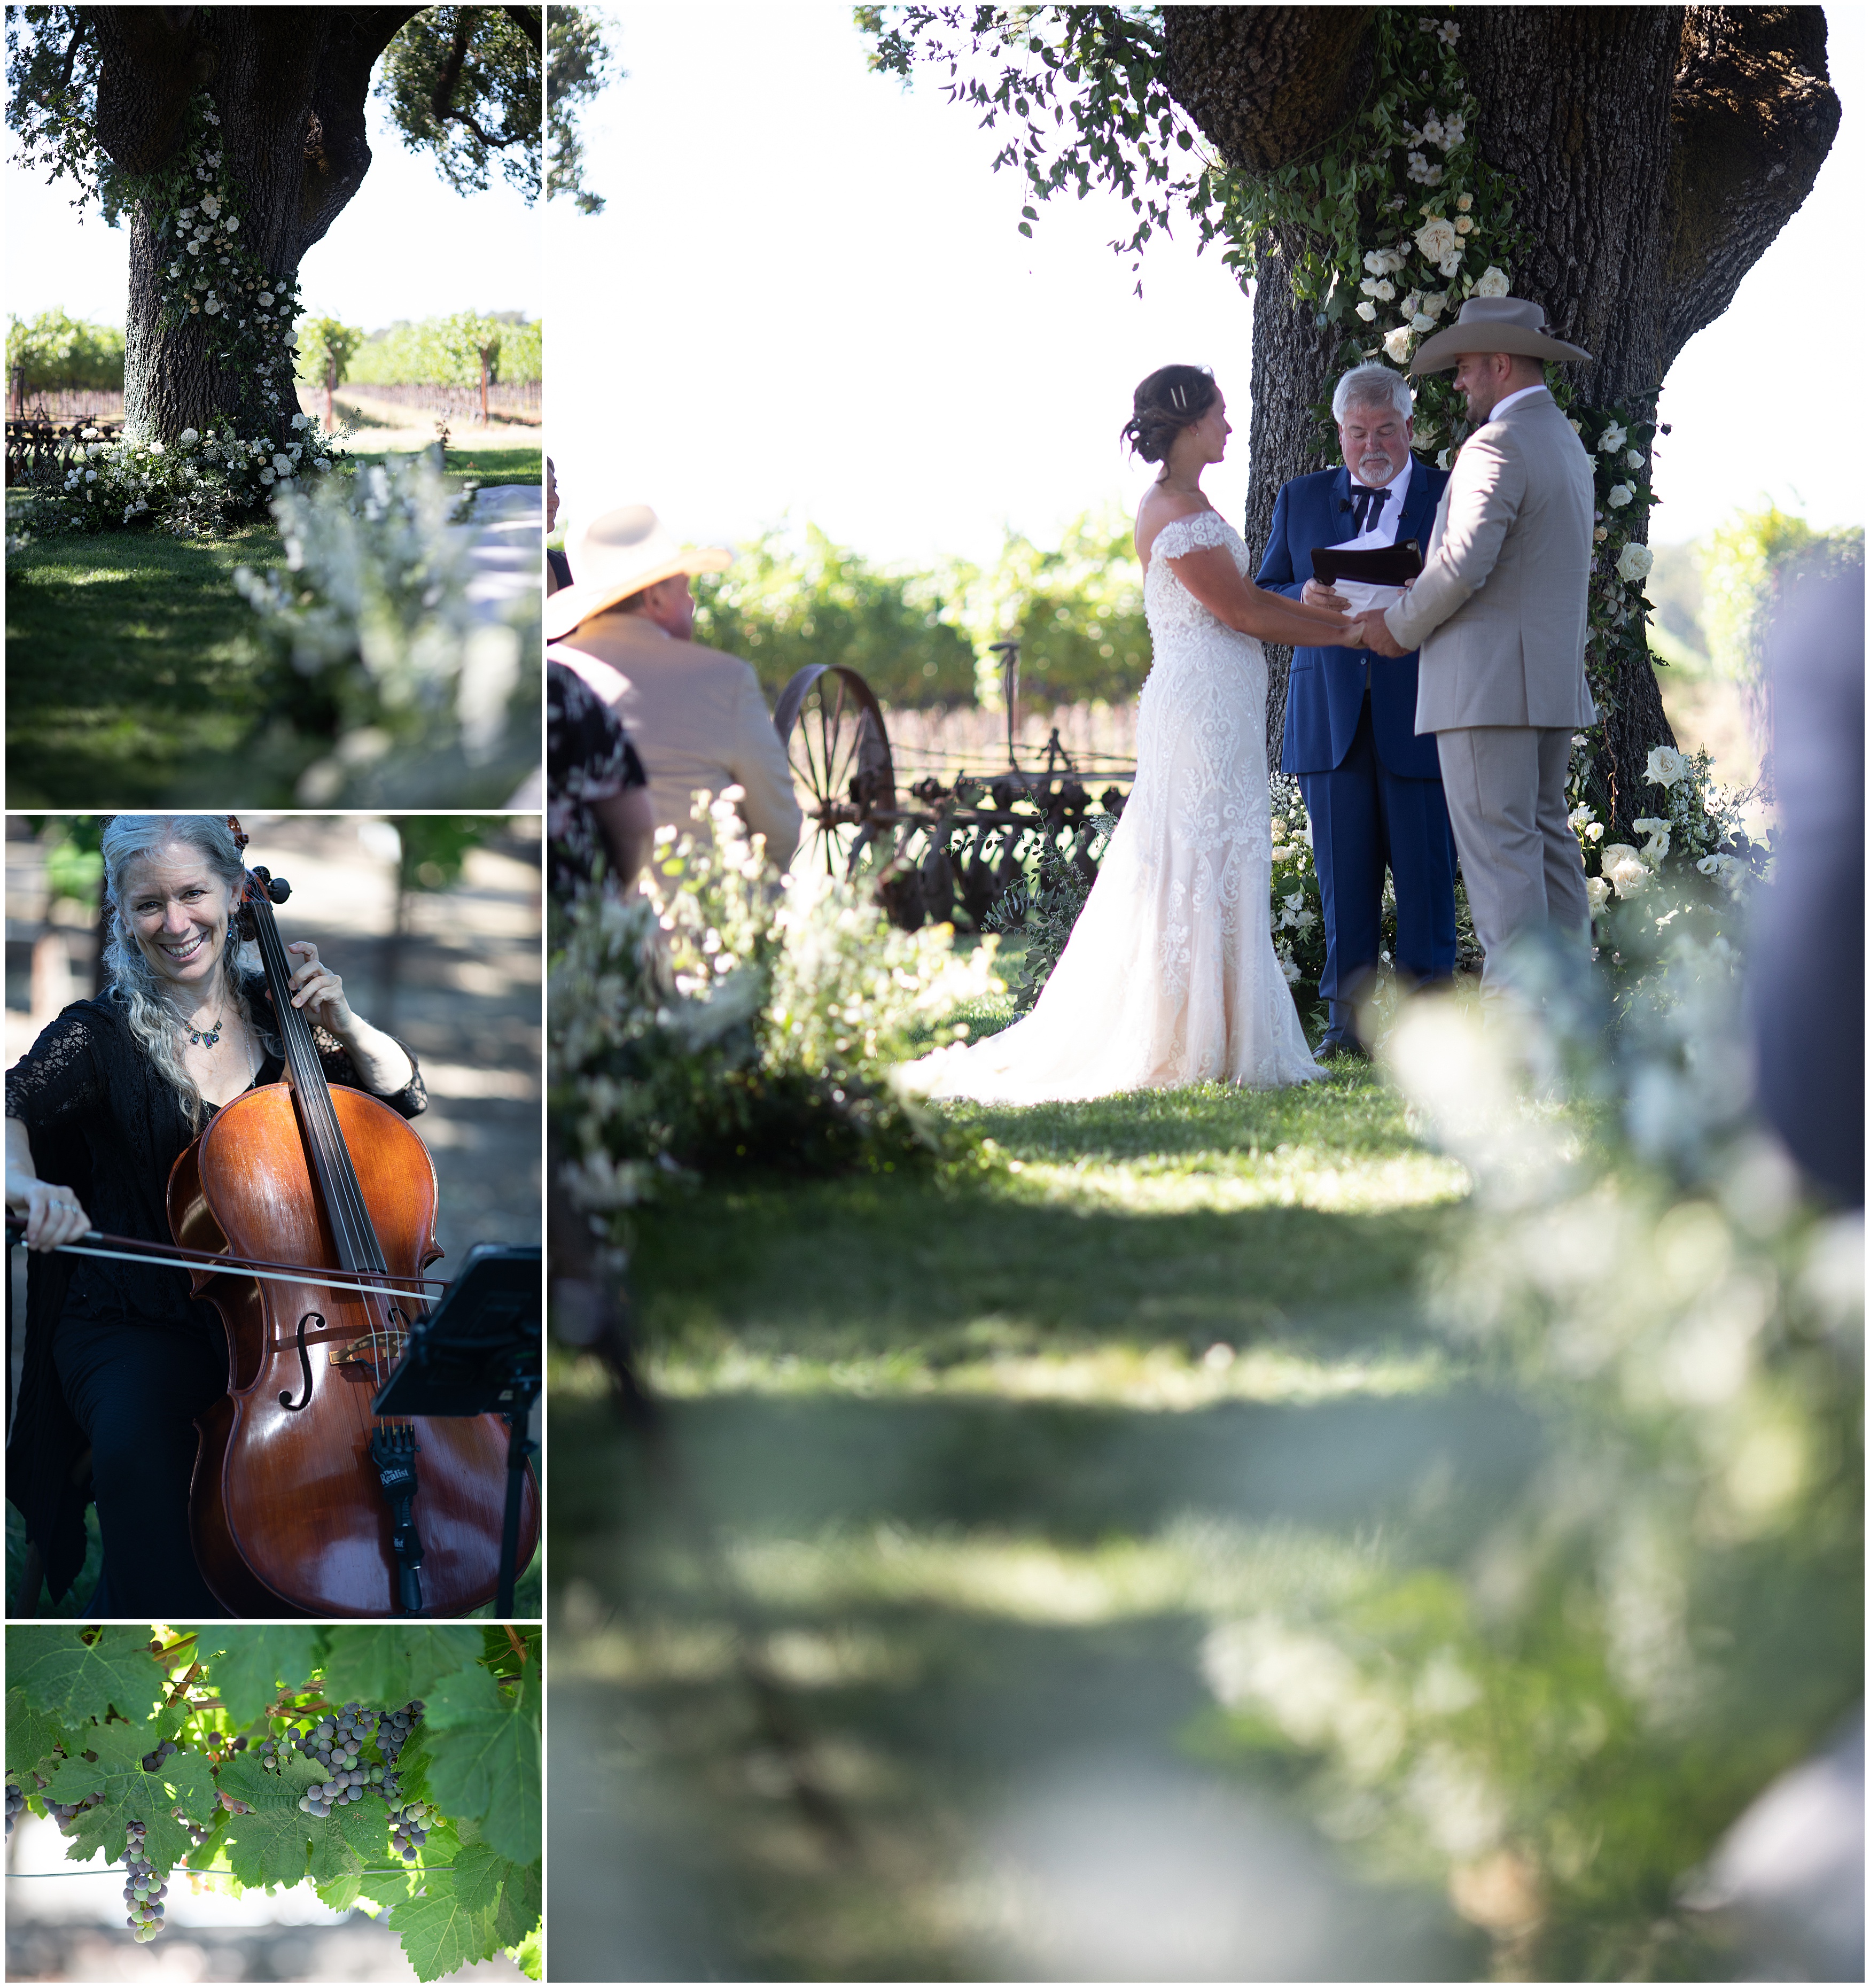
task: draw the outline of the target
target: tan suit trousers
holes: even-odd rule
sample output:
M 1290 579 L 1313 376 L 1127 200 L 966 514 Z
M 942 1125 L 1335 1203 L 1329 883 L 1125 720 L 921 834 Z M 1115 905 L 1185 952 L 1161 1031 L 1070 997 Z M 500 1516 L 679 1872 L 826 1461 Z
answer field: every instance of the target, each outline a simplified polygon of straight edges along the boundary
M 1484 979 L 1498 979 L 1500 948 L 1519 931 L 1554 927 L 1588 949 L 1590 942 L 1589 906 L 1578 839 L 1566 820 L 1571 727 L 1471 726 L 1436 732 L 1444 792 L 1477 942 L 1487 955 Z

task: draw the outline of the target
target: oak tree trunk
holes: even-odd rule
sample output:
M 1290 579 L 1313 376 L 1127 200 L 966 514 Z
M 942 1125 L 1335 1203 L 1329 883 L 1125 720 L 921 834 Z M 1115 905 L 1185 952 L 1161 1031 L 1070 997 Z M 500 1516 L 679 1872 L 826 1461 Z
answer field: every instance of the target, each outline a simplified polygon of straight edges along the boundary
M 182 140 L 191 96 L 205 88 L 221 120 L 216 135 L 248 202 L 241 235 L 275 279 L 289 279 L 361 185 L 371 159 L 364 112 L 373 66 L 416 8 L 107 7 L 96 10 L 102 63 L 97 92 L 99 141 L 116 165 L 130 174 L 150 172 L 169 162 Z M 137 211 L 132 219 L 125 363 L 125 424 L 129 434 L 172 442 L 182 429 L 229 416 L 242 434 L 270 433 L 283 440 L 296 397 L 289 394 L 277 407 L 261 400 L 253 377 L 219 368 L 208 357 L 204 320 L 162 323 L 154 218 Z
M 1725 309 L 1741 279 L 1808 194 L 1837 129 L 1840 107 L 1827 79 L 1824 13 L 1820 7 L 1513 7 L 1461 8 L 1460 50 L 1478 107 L 1474 127 L 1483 154 L 1516 181 L 1516 216 L 1536 245 L 1512 272 L 1514 293 L 1539 302 L 1554 330 L 1595 355 L 1568 373 L 1583 404 L 1652 410 L 1669 366 L 1687 340 Z M 1371 8 L 1178 6 L 1164 13 L 1170 89 L 1223 155 L 1240 167 L 1261 173 L 1313 154 L 1355 113 L 1372 85 Z M 1247 544 L 1257 556 L 1281 485 L 1323 466 L 1307 405 L 1327 391 L 1339 334 L 1292 299 L 1279 262 L 1255 286 Z M 1608 736 L 1619 827 L 1641 808 L 1637 783 L 1649 746 L 1673 742 L 1652 668 L 1639 662 L 1622 670 Z M 1274 655 L 1267 745 L 1275 755 L 1283 728 L 1287 651 Z

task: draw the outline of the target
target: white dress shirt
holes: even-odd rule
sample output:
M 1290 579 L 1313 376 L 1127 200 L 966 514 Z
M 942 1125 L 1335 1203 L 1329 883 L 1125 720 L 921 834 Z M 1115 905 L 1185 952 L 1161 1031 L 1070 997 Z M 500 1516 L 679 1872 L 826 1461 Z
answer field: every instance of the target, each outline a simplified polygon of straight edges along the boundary
M 1413 468 L 1413 455 L 1406 455 L 1404 465 L 1392 482 L 1385 487 L 1389 494 L 1382 505 L 1371 515 L 1368 529 L 1342 543 L 1348 548 L 1365 550 L 1393 546 Z M 1351 601 L 1354 612 L 1369 608 L 1384 609 L 1401 597 L 1401 589 L 1340 580 L 1335 590 Z M 1374 486 L 1360 484 L 1353 472 L 1350 485 L 1352 493 Z M 1365 668 L 1366 690 L 1372 686 L 1372 664 L 1367 656 Z

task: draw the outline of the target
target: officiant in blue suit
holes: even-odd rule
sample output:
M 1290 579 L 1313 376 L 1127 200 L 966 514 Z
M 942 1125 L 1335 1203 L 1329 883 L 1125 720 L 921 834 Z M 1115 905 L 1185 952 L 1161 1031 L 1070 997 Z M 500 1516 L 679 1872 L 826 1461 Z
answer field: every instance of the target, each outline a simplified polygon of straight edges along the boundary
M 1321 896 L 1327 955 L 1319 991 L 1330 1015 L 1318 1055 L 1361 1054 L 1354 1004 L 1379 965 L 1385 869 L 1395 880 L 1397 968 L 1416 983 L 1448 979 L 1455 966 L 1454 844 L 1445 802 L 1435 736 L 1416 735 L 1417 653 L 1392 661 L 1345 647 L 1295 648 L 1288 680 L 1281 770 L 1297 776 L 1308 813 Z M 1332 403 L 1345 466 L 1294 478 L 1278 494 L 1257 584 L 1283 596 L 1338 610 L 1385 604 L 1396 596 L 1333 590 L 1315 577 L 1311 553 L 1324 546 L 1377 549 L 1413 537 L 1425 545 L 1449 474 L 1413 455 L 1413 394 L 1402 375 L 1374 362 L 1351 369 L 1338 383 Z

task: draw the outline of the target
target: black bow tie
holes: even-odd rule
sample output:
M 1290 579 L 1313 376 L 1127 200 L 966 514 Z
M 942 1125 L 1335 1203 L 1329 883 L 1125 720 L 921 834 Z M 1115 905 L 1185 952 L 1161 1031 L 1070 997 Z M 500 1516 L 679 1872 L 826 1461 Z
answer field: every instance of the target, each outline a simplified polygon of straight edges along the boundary
M 1389 488 L 1372 489 L 1352 484 L 1348 505 L 1353 511 L 1357 533 L 1360 536 L 1369 531 L 1378 520 L 1390 493 Z

